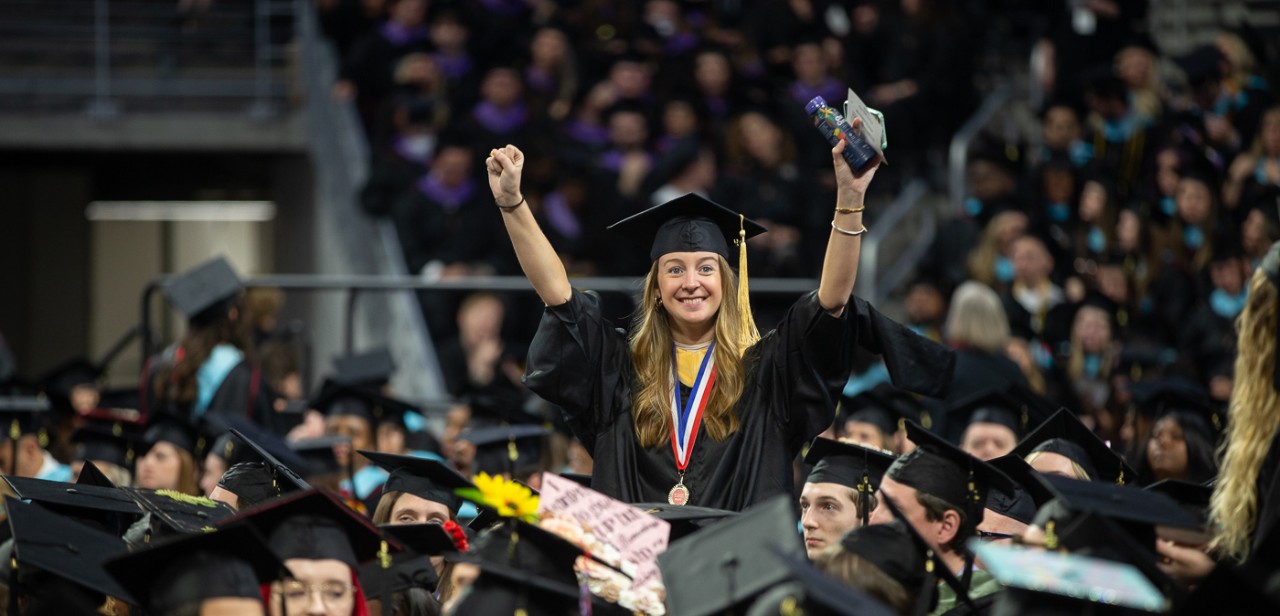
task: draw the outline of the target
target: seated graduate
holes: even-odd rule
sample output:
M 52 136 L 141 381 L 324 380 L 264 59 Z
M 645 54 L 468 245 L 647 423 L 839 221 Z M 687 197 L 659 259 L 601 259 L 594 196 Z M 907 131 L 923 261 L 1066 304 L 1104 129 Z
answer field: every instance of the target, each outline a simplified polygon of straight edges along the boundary
M 908 437 L 918 445 L 915 450 L 897 459 L 882 479 L 878 494 L 879 506 L 872 515 L 871 524 L 886 523 L 895 518 L 892 510 L 896 508 L 937 554 L 938 564 L 962 580 L 962 587 L 972 599 L 977 600 L 999 591 L 999 586 L 990 574 L 975 567 L 966 542 L 977 535 L 976 529 L 982 520 L 989 491 L 994 488 L 1006 493 L 1013 493 L 1012 482 L 998 470 L 966 453 L 913 422 L 907 422 Z M 950 586 L 940 587 L 940 598 L 934 613 L 941 614 L 956 607 L 959 595 Z M 893 509 L 885 505 L 886 497 L 893 501 Z
M 38 396 L 7 396 L 6 410 L 0 414 L 0 420 L 6 427 L 7 443 L 0 444 L 0 472 L 8 475 L 66 482 L 71 480 L 72 470 L 70 466 L 60 463 L 46 448 L 49 442 L 48 431 L 46 427 L 49 405 L 48 401 Z
M 805 457 L 805 463 L 813 465 L 802 489 L 799 501 L 801 516 L 800 520 L 808 556 L 812 560 L 827 547 L 836 543 L 848 532 L 868 522 L 871 511 L 875 509 L 875 493 L 885 472 L 894 460 L 894 456 L 857 445 L 843 443 L 820 437 L 815 439 Z
M 526 276 L 548 308 L 530 349 L 526 381 L 531 390 L 567 411 L 570 427 L 594 457 L 593 486 L 604 494 L 628 502 L 670 501 L 739 511 L 772 495 L 792 491 L 791 462 L 804 444 L 832 424 L 837 394 L 833 386 L 847 378 L 850 329 L 845 313 L 852 294 L 862 233 L 863 197 L 875 172 L 856 177 L 840 156 L 844 143 L 831 150 L 839 194 L 819 289 L 798 299 L 775 330 L 759 336 L 751 313 L 742 259 L 736 276 L 728 262 L 732 242 L 744 253 L 746 239 L 765 231 L 757 223 L 692 193 L 632 216 L 610 227 L 625 236 L 651 244 L 651 268 L 645 279 L 642 302 L 629 337 L 603 316 L 598 296 L 573 290 L 564 268 L 519 191 L 525 155 L 513 145 L 492 152 L 486 163 L 492 192 Z

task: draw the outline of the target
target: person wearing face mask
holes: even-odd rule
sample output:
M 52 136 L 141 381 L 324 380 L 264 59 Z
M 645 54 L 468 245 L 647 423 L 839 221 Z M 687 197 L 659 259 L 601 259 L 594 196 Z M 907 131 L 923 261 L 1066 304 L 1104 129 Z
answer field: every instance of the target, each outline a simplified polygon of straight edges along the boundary
M 1192 314 L 1182 331 L 1179 346 L 1192 364 L 1199 381 L 1208 384 L 1211 397 L 1220 401 L 1228 400 L 1232 387 L 1232 365 L 1236 352 L 1235 320 L 1242 311 L 1248 299 L 1247 268 L 1239 243 L 1228 238 L 1215 243 L 1213 256 L 1208 267 L 1212 289 Z
M 396 200 L 400 196 L 431 167 L 435 157 L 438 140 L 440 108 L 432 101 L 406 98 L 395 102 L 390 113 L 391 133 L 387 138 L 385 147 L 375 154 L 374 162 L 370 167 L 370 176 L 360 194 L 361 208 L 371 216 L 386 216 L 391 214 Z
M 570 426 L 594 456 L 592 488 L 626 502 L 662 502 L 738 510 L 792 489 L 792 462 L 804 442 L 828 428 L 834 419 L 836 386 L 847 378 L 851 353 L 847 310 L 852 294 L 862 226 L 863 198 L 875 172 L 856 177 L 840 156 L 844 142 L 831 149 L 838 196 L 819 290 L 799 298 L 775 330 L 758 335 L 746 292 L 744 240 L 765 230 L 736 212 L 691 193 L 618 222 L 612 228 L 627 237 L 649 244 L 651 264 L 633 334 L 629 339 L 601 314 L 597 296 L 575 290 L 520 192 L 525 155 L 513 145 L 491 151 L 486 163 L 494 199 L 527 277 L 548 308 L 532 344 L 525 380 L 531 390 L 564 409 Z M 739 274 L 729 269 L 730 244 L 739 239 Z

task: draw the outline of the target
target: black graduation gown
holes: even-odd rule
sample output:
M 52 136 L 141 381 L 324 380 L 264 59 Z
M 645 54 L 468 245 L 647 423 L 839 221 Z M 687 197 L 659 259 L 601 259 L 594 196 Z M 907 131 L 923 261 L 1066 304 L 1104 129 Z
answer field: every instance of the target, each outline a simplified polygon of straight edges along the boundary
M 1263 461 L 1256 480 L 1257 500 L 1257 515 L 1250 552 L 1250 558 L 1256 555 L 1270 534 L 1280 529 L 1280 471 L 1280 431 L 1273 438 L 1268 452 Z
M 746 352 L 747 383 L 735 410 L 741 423 L 737 432 L 718 443 L 700 429 L 683 484 L 690 490 L 689 504 L 738 511 L 779 493 L 792 493 L 793 485 L 791 464 L 803 445 L 832 424 L 839 390 L 831 384 L 842 383 L 849 370 L 851 329 L 846 316 L 832 317 L 819 305 L 816 291 L 799 298 L 777 326 Z M 532 391 L 564 409 L 571 429 L 594 457 L 593 489 L 625 502 L 664 502 L 679 476 L 669 441 L 644 449 L 635 435 L 631 413 L 634 370 L 625 334 L 601 315 L 599 296 L 575 290 L 570 300 L 563 305 L 547 308 L 530 348 L 525 382 Z

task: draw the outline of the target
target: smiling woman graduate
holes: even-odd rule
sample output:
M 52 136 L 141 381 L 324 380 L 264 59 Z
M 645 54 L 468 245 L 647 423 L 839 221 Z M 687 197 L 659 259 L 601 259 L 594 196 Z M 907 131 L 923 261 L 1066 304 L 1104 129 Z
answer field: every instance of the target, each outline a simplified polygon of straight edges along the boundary
M 874 171 L 855 177 L 840 155 L 843 143 L 832 151 L 839 193 L 819 289 L 799 297 L 775 329 L 761 336 L 755 328 L 746 290 L 745 240 L 765 229 L 735 212 L 694 194 L 685 195 L 615 223 L 610 229 L 651 246 L 651 265 L 629 337 L 602 316 L 599 297 L 572 288 L 563 265 L 536 222 L 519 189 L 525 155 L 513 145 L 492 152 L 486 162 L 491 188 L 523 270 L 547 308 L 529 351 L 526 383 L 532 391 L 567 410 L 572 430 L 594 456 L 593 489 L 627 502 L 664 502 L 739 510 L 793 487 L 791 463 L 804 444 L 832 424 L 839 385 L 847 378 L 852 329 L 844 310 L 851 300 L 862 234 L 863 197 Z M 730 267 L 730 246 L 737 244 L 739 274 Z

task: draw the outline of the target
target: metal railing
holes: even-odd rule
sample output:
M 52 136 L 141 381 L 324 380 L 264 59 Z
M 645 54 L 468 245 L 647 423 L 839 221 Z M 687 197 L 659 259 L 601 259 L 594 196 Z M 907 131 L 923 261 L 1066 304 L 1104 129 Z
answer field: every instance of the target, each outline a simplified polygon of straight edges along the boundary
M 908 216 L 919 211 L 920 216 L 919 229 L 907 246 L 882 273 L 880 266 L 887 242 L 882 238 L 885 234 L 865 236 L 862 244 L 857 282 L 857 293 L 875 304 L 882 304 L 894 290 L 904 282 L 932 243 L 936 234 L 936 213 L 924 203 L 929 191 L 925 181 L 917 179 L 909 182 L 887 210 L 876 218 L 875 225 L 890 232 L 897 231 L 902 223 L 908 220 Z M 752 291 L 757 287 L 753 280 Z
M 303 0 L 256 0 L 250 3 L 216 3 L 190 18 L 206 30 L 197 34 L 185 32 L 173 0 L 122 1 L 95 0 L 90 4 L 60 0 L 43 0 L 9 7 L 0 34 L 6 45 L 0 61 L 0 93 L 9 107 L 22 107 L 25 99 L 33 110 L 60 109 L 68 102 L 81 105 L 86 113 L 97 118 L 113 118 L 128 106 L 121 99 L 164 101 L 179 100 L 190 107 L 244 103 L 243 109 L 255 118 L 275 118 L 288 101 L 289 27 L 311 6 Z M 202 66 L 190 72 L 178 65 L 199 58 Z M 273 43 L 273 27 L 281 33 Z M 214 69 L 212 74 L 199 69 Z
M 1013 87 L 1007 83 L 1002 83 L 988 95 L 978 109 L 953 136 L 948 151 L 948 186 L 950 205 L 953 212 L 961 212 L 966 190 L 966 165 L 969 148 L 972 142 L 1013 96 Z

